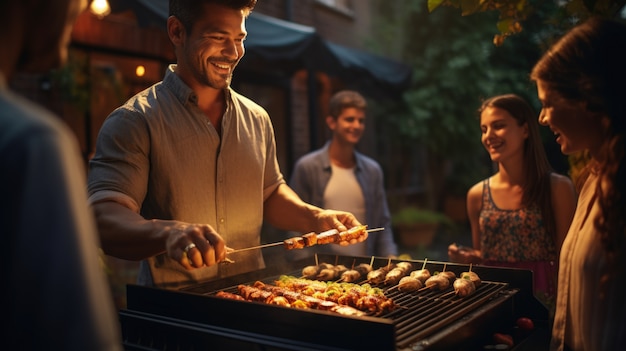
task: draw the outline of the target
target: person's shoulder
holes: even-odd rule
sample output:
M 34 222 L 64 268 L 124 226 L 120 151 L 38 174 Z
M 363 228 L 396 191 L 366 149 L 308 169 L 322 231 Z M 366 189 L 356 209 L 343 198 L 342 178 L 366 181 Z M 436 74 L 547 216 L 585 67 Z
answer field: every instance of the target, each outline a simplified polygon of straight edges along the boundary
M 237 92 L 231 88 L 229 88 L 230 95 L 233 102 L 239 104 L 243 108 L 254 113 L 256 115 L 268 116 L 267 111 L 262 106 L 255 102 L 251 99 Z
M 318 161 L 322 155 L 325 149 L 323 148 L 318 148 L 303 155 L 299 158 L 296 161 L 295 167 L 302 167 L 306 165 L 311 164 Z
M 68 127 L 63 123 L 61 119 L 48 110 L 18 94 L 9 91 L 4 93 L 0 98 L 0 125 L 4 135 L 19 135 L 22 137 L 30 137 L 35 135 L 48 134 L 61 134 L 63 135 L 71 133 Z
M 163 88 L 164 86 L 162 80 L 128 98 L 124 103 L 120 105 L 111 112 L 108 117 L 115 116 L 131 117 L 146 116 L 161 110 L 162 104 L 172 100 L 164 98 L 163 94 L 170 94 Z
M 376 160 L 371 157 L 357 151 L 355 151 L 355 155 L 358 157 L 365 167 L 371 168 L 379 170 L 383 170 L 382 169 L 380 165 Z
M 556 183 L 572 183 L 572 180 L 568 176 L 555 172 L 551 172 L 550 175 L 551 181 L 553 184 Z
M 570 191 L 574 192 L 574 185 L 572 179 L 567 176 L 554 172 L 550 173 L 550 180 L 551 186 L 554 191 Z
M 477 196 L 481 198 L 482 195 L 485 179 L 483 179 L 471 186 L 467 192 L 467 196 L 468 198 Z

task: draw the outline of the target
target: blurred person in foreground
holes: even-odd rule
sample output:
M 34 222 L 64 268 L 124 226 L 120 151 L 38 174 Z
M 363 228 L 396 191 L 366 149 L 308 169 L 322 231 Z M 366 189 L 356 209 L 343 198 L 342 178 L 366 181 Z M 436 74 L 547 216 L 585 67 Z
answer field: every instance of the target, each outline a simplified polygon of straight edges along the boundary
M 177 63 L 169 66 L 162 81 L 139 93 L 109 115 L 104 122 L 97 139 L 95 155 L 90 161 L 88 179 L 90 202 L 94 207 L 105 253 L 125 260 L 141 260 L 138 284 L 167 288 L 178 288 L 266 267 L 261 249 L 230 253 L 230 249 L 254 247 L 261 244 L 261 230 L 264 220 L 278 229 L 317 233 L 331 229 L 343 231 L 360 224 L 351 213 L 325 210 L 304 202 L 287 186 L 277 161 L 274 133 L 270 118 L 263 108 L 230 88 L 233 71 L 243 56 L 246 34 L 245 20 L 256 4 L 256 0 L 170 0 L 167 32 L 176 52 Z
M 578 25 L 568 32 L 545 53 L 532 70 L 531 77 L 537 84 L 538 97 L 543 106 L 538 121 L 552 130 L 563 153 L 568 155 L 580 152 L 587 153 L 590 159 L 580 180 L 578 204 L 571 226 L 561 250 L 556 313 L 553 326 L 551 350 L 622 350 L 626 342 L 626 285 L 623 280 L 626 275 L 626 47 L 626 25 L 612 20 L 593 18 Z
M 356 148 L 365 130 L 367 103 L 364 97 L 356 91 L 345 90 L 334 93 L 329 102 L 329 113 L 326 119 L 326 123 L 332 134 L 331 139 L 321 148 L 304 155 L 297 161 L 289 184 L 302 199 L 319 207 L 352 212 L 361 223 L 367 223 L 369 229 L 384 228 L 384 230 L 370 233 L 367 241 L 349 246 L 327 245 L 315 246 L 310 250 L 303 250 L 303 254 L 322 253 L 338 255 L 396 257 L 398 252 L 391 228 L 391 218 L 387 203 L 382 169 L 375 160 L 358 152 Z
M 99 259 L 99 242 L 92 213 L 87 206 L 84 168 L 75 136 L 60 119 L 48 111 L 9 90 L 7 83 L 16 72 L 44 73 L 65 63 L 71 32 L 75 19 L 86 6 L 86 0 L 65 0 L 53 1 L 22 0 L 0 2 L 0 41 L 3 47 L 0 57 L 0 158 L 2 173 L 0 222 L 3 226 L 2 264 L 3 288 L 2 311 L 5 321 L 0 341 L 10 350 L 122 350 L 121 338 L 110 289 Z
M 576 195 L 571 179 L 554 172 L 548 162 L 541 139 L 535 112 L 525 100 L 515 94 L 507 94 L 492 97 L 484 101 L 480 109 L 480 127 L 482 131 L 482 142 L 492 161 L 497 163 L 497 173 L 479 182 L 469 189 L 467 196 L 467 209 L 471 227 L 473 248 L 460 248 L 453 244 L 449 246 L 448 253 L 451 261 L 532 270 L 534 294 L 553 314 L 555 305 L 558 265 L 558 254 L 572 219 L 576 203 Z

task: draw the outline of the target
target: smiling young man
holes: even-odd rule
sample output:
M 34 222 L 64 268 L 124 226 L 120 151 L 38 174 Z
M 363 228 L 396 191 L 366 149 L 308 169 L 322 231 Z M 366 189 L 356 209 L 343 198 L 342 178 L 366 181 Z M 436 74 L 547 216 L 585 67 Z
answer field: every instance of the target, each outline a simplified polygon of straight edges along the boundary
M 171 0 L 167 29 L 178 63 L 169 66 L 163 80 L 135 96 L 110 114 L 101 128 L 89 170 L 89 194 L 95 213 L 105 253 L 127 260 L 142 260 L 137 283 L 168 288 L 174 288 L 263 268 L 264 262 L 261 250 L 227 254 L 232 264 L 216 264 L 226 259 L 227 246 L 236 249 L 260 245 L 260 231 L 264 220 L 278 228 L 302 232 L 321 232 L 333 228 L 341 231 L 360 224 L 351 213 L 325 210 L 305 203 L 286 185 L 277 161 L 274 134 L 270 118 L 263 108 L 230 88 L 233 71 L 244 54 L 245 20 L 255 4 L 255 0 Z
M 356 147 L 364 132 L 365 126 L 367 104 L 365 98 L 356 91 L 345 90 L 334 94 L 329 103 L 329 113 L 325 120 L 333 136 L 323 147 L 300 158 L 295 166 L 290 185 L 303 200 L 323 208 L 347 211 L 353 213 L 360 222 L 367 224 L 369 228 L 385 228 L 384 231 L 370 233 L 366 242 L 348 246 L 326 245 L 319 246 L 302 253 L 306 254 L 321 253 L 390 257 L 397 255 L 397 246 L 393 239 L 388 206 L 384 186 L 382 169 L 376 161 L 356 151 Z

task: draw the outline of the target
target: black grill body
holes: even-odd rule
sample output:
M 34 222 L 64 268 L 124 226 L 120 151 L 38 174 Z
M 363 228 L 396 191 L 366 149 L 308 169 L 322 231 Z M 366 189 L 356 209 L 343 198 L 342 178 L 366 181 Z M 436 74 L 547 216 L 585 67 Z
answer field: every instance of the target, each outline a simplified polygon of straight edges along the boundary
M 549 339 L 548 311 L 532 294 L 532 272 L 525 270 L 476 266 L 471 267 L 484 281 L 475 293 L 465 298 L 459 298 L 452 293 L 452 288 L 440 292 L 426 291 L 402 293 L 393 288 L 386 294 L 400 307 L 384 314 L 355 317 L 339 315 L 334 312 L 296 309 L 254 302 L 231 300 L 214 296 L 217 291 L 235 292 L 238 284 L 252 285 L 257 280 L 271 285 L 282 274 L 299 276 L 302 268 L 311 262 L 291 262 L 288 267 L 275 267 L 196 285 L 180 290 L 168 290 L 132 285 L 127 285 L 127 308 L 119 312 L 125 346 L 126 350 L 397 350 L 401 351 L 438 350 L 483 350 L 495 332 L 511 333 L 515 338 L 517 350 L 540 350 L 547 347 Z M 370 262 L 375 269 L 388 264 L 390 260 L 383 258 L 337 256 L 320 256 L 318 261 L 349 266 Z M 469 266 L 429 260 L 425 265 L 431 272 L 449 270 L 458 274 L 470 270 Z M 533 319 L 536 326 L 535 331 L 522 333 L 513 328 L 516 319 L 522 316 Z M 425 262 L 416 260 L 411 262 L 415 269 L 421 269 Z

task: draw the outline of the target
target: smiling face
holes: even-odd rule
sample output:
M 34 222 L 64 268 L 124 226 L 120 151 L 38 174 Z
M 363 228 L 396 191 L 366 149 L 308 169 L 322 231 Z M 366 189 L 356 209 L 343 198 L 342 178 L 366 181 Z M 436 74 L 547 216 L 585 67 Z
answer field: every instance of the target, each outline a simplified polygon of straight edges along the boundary
M 602 142 L 601 119 L 598 115 L 592 113 L 587 110 L 584 102 L 578 102 L 567 100 L 550 89 L 548 85 L 539 80 L 537 81 L 538 97 L 542 104 L 542 109 L 539 116 L 539 123 L 550 128 L 556 137 L 556 141 L 560 146 L 563 153 L 567 155 L 588 149 L 592 156 L 597 152 Z
M 176 48 L 178 63 L 177 71 L 190 86 L 198 85 L 218 89 L 222 89 L 230 85 L 234 69 L 244 54 L 244 40 L 246 36 L 245 21 L 245 15 L 243 10 L 237 10 L 216 4 L 210 3 L 203 6 L 203 13 L 193 25 L 190 32 L 186 32 L 184 27 L 178 19 L 172 17 L 168 22 L 168 29 L 170 37 Z
M 524 143 L 528 136 L 528 128 L 526 123 L 519 125 L 518 121 L 506 110 L 496 107 L 491 106 L 483 109 L 480 116 L 480 126 L 482 133 L 481 139 L 485 148 L 494 162 L 502 162 L 512 157 L 519 157 L 523 156 L 524 148 Z
M 333 133 L 333 138 L 338 141 L 351 144 L 357 144 L 362 136 L 365 129 L 365 110 L 352 107 L 347 108 L 344 108 L 337 118 L 330 116 L 327 117 L 327 123 L 330 129 Z

